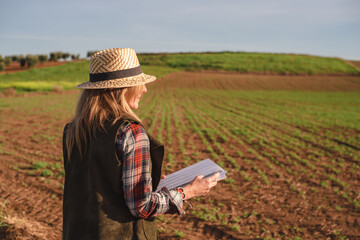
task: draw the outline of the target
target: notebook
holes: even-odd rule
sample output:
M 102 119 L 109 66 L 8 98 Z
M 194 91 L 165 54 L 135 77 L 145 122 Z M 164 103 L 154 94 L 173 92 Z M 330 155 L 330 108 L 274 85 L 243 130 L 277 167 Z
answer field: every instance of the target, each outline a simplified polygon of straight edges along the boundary
M 171 189 L 179 187 L 183 187 L 187 185 L 198 175 L 202 175 L 206 178 L 211 176 L 219 172 L 220 174 L 218 178 L 218 181 L 226 178 L 226 171 L 210 159 L 206 159 L 184 168 L 171 174 L 167 175 L 165 179 L 161 179 L 161 180 L 156 190 L 157 191 L 161 190 L 164 187 Z

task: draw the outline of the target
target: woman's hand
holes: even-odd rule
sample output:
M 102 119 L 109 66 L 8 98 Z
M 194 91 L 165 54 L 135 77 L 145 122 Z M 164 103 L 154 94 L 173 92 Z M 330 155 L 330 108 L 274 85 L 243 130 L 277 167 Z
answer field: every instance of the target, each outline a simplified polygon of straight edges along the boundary
M 219 176 L 219 173 L 217 173 L 212 176 L 208 178 L 204 178 L 204 176 L 200 175 L 194 178 L 192 182 L 183 188 L 185 195 L 185 199 L 189 199 L 193 197 L 205 196 L 209 191 L 209 190 L 217 184 L 217 180 Z

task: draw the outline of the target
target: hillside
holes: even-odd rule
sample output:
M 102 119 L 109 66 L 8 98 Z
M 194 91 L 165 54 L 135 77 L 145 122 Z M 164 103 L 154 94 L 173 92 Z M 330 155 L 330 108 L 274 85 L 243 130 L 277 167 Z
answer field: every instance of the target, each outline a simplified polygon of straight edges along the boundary
M 140 62 L 144 65 L 166 66 L 179 69 L 188 70 L 200 70 L 205 69 L 231 71 L 243 73 L 271 74 L 290 75 L 356 75 L 360 73 L 358 69 L 341 59 L 321 57 L 306 55 L 284 54 L 258 53 L 232 52 L 220 52 L 218 53 L 188 53 L 166 54 L 143 54 L 139 56 Z
M 345 76 L 360 75 L 360 70 L 343 60 L 335 58 L 328 58 L 303 55 L 281 54 L 250 53 L 236 52 L 220 52 L 218 53 L 187 53 L 165 54 L 139 54 L 139 60 L 145 73 L 155 75 L 159 78 L 169 73 L 179 71 L 194 71 L 205 70 L 226 71 L 253 74 L 288 75 L 328 75 Z M 0 75 L 0 91 L 9 88 L 14 88 L 18 91 L 51 91 L 55 88 L 64 90 L 71 89 L 76 85 L 87 80 L 88 78 L 89 61 L 83 61 L 81 62 L 70 62 L 60 66 L 45 68 Z

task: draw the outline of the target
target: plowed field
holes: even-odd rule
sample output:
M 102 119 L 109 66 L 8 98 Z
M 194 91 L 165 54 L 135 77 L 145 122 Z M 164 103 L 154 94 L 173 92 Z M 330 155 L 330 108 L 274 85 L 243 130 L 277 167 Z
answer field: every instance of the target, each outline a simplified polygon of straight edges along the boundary
M 163 172 L 167 174 L 209 157 L 227 170 L 227 179 L 220 182 L 206 197 L 190 200 L 192 207 L 186 206 L 186 216 L 165 215 L 158 218 L 158 224 L 160 239 L 321 239 L 360 239 L 360 77 L 313 76 L 271 76 L 228 74 L 212 72 L 195 73 L 180 72 L 168 75 L 148 86 L 148 92 L 141 101 L 138 113 L 150 133 L 161 140 L 166 145 L 166 157 Z M 72 118 L 78 94 L 74 92 L 37 94 L 0 98 L 0 220 L 4 219 L 7 226 L 0 226 L 0 239 L 60 239 L 62 226 L 62 199 L 63 177 L 61 140 L 63 126 Z

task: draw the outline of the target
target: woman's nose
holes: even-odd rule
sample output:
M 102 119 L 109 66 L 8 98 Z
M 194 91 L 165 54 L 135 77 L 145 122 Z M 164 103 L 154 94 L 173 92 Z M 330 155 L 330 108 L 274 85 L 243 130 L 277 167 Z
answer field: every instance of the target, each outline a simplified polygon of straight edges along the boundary
M 146 93 L 147 91 L 147 89 L 145 85 L 144 86 L 143 92 Z

